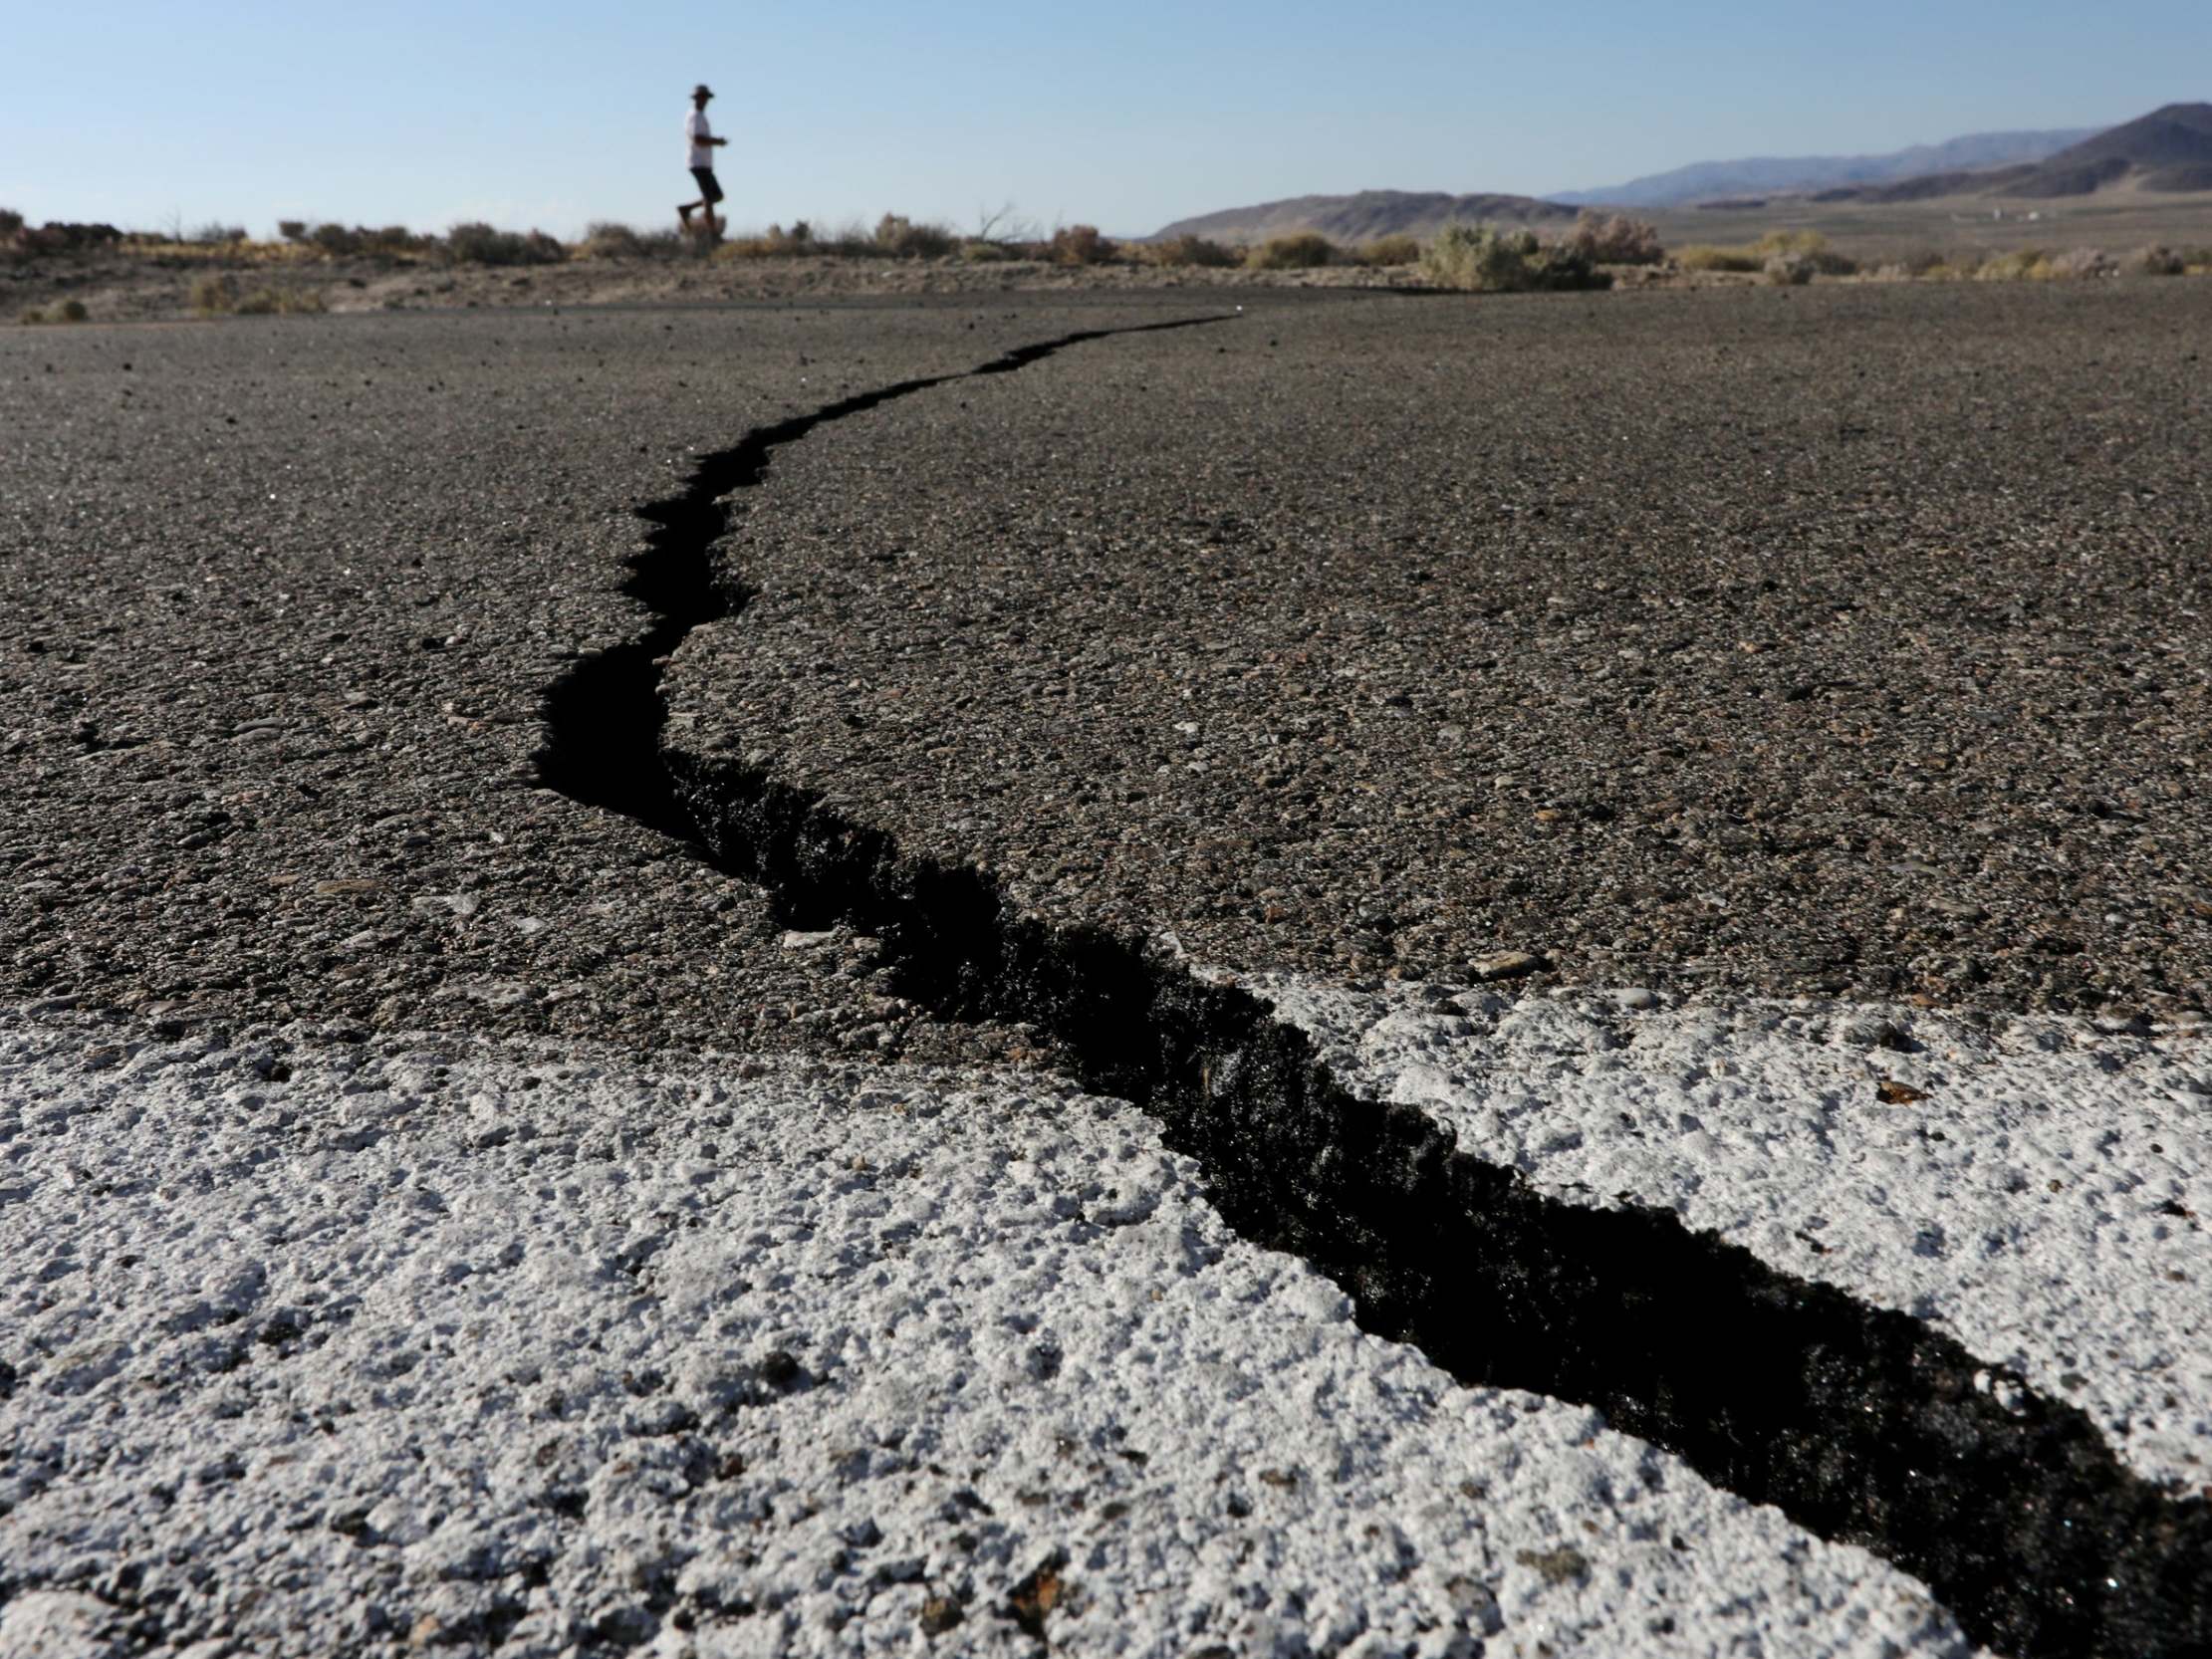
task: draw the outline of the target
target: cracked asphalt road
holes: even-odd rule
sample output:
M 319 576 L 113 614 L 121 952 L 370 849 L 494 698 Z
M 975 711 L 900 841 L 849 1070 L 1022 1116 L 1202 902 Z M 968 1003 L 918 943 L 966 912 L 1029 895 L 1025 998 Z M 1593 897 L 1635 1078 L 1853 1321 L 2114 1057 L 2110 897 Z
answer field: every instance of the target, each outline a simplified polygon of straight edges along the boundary
M 524 313 L 98 330 L 0 337 L 6 460 L 0 466 L 0 786 L 12 808 L 0 830 L 0 983 L 15 998 L 70 999 L 173 1024 L 301 1021 L 335 1027 L 587 1035 L 644 1045 L 742 1045 L 1003 1061 L 1020 1037 L 922 1025 L 872 984 L 864 942 L 787 937 L 757 892 L 715 874 L 664 837 L 544 791 L 533 764 L 546 688 L 574 660 L 642 630 L 647 613 L 617 591 L 642 529 L 630 508 L 678 488 L 694 455 L 747 429 L 889 380 L 958 371 L 1067 323 L 1157 318 L 1159 307 L 999 308 L 968 305 L 621 314 Z
M 1021 907 L 1129 934 L 1171 933 L 1198 959 L 1327 981 L 1489 976 L 1509 948 L 1555 960 L 1566 978 L 2186 1017 L 2204 1002 L 2199 331 L 2182 290 L 1797 294 L 1495 303 L 1282 299 L 1222 329 L 1091 344 L 1017 374 L 944 386 L 809 432 L 733 503 L 721 570 L 760 595 L 676 651 L 669 741 L 756 756 L 913 850 L 985 865 Z M 731 1211 L 805 1254 L 824 1216 L 786 1201 L 829 1158 L 864 1194 L 873 1132 L 842 1145 L 793 1110 L 845 1098 L 897 1120 L 932 1103 L 856 1056 L 1000 1066 L 1048 1057 L 1027 1030 L 938 1026 L 877 975 L 870 942 L 790 932 L 765 897 L 621 818 L 543 789 L 535 764 L 546 687 L 580 656 L 634 637 L 653 619 L 619 591 L 642 527 L 627 509 L 678 490 L 695 454 L 891 381 L 955 371 L 1072 330 L 1188 312 L 1171 300 L 319 322 L 20 337 L 0 362 L 0 983 L 33 1034 L 10 1057 L 1 1139 L 29 1237 L 56 1244 L 11 1320 L 1 1394 L 40 1451 L 18 1525 L 43 1554 L 0 1618 L 0 1648 L 61 1633 L 102 1651 L 244 1626 L 229 1584 L 157 1578 L 148 1605 L 132 1552 L 283 1490 L 300 1363 L 322 1347 L 323 1282 L 361 1239 L 419 1231 L 409 1217 L 481 1185 L 490 1214 L 526 1195 L 463 1262 L 434 1240 L 363 1339 L 395 1352 L 426 1319 L 518 1320 L 547 1335 L 527 1363 L 598 1376 L 594 1351 L 663 1294 L 627 1286 L 628 1254 L 495 1278 L 554 1257 L 581 1218 L 614 1238 L 730 1165 L 716 1078 L 596 1082 L 627 1061 L 487 1081 L 483 1043 L 623 1056 L 713 1048 L 837 1057 L 790 1078 L 750 1059 L 747 1143 L 764 1161 Z M 951 1615 L 910 1576 L 863 1571 L 875 1520 L 767 1555 L 702 1553 L 688 1498 L 657 1517 L 619 1479 L 681 1413 L 625 1405 L 654 1387 L 632 1370 L 592 1407 L 589 1493 L 564 1488 L 557 1521 L 522 1476 L 497 1504 L 434 1520 L 396 1504 L 346 1547 L 374 1571 L 254 1616 L 379 1650 L 522 1631 L 530 1652 L 656 1634 L 683 1651 L 748 1651 L 763 1605 L 822 1646 L 910 1639 Z M 1695 1588 L 1646 1561 L 1607 1579 L 1565 1627 L 1528 1599 L 1592 1562 L 1553 1537 L 1599 1499 L 1523 1487 L 1493 1559 L 1449 1525 L 1408 1549 L 1436 1582 L 1380 1594 L 1368 1568 L 1297 1543 L 1285 1583 L 1176 1567 L 1173 1626 L 1289 1644 L 1321 1630 L 1462 1652 L 1516 1595 L 1506 1634 L 1599 1650 L 1726 1633 L 1701 1596 L 1755 1577 L 1759 1598 L 1729 1603 L 1754 1640 L 1812 1624 L 1835 1649 L 1954 1650 L 1958 1635 L 1906 1582 L 1843 1557 L 1808 1582 L 1809 1540 L 1683 1475 Z M 740 1309 L 713 1331 L 694 1319 L 635 1339 L 701 1376 L 786 1339 L 841 1354 L 824 1422 L 882 1381 L 836 1279 L 878 1282 L 905 1243 L 860 1198 L 819 1306 L 756 1308 L 718 1269 L 706 1283 Z M 172 1282 L 223 1270 L 244 1219 L 176 1236 L 172 1272 L 92 1242 L 213 1217 L 231 1190 L 270 1254 L 305 1227 L 339 1253 L 302 1258 L 256 1350 L 136 1328 Z M 80 1466 L 57 1442 L 48 1398 L 91 1395 L 88 1410 L 197 1483 L 193 1505 L 135 1492 L 129 1537 L 93 1546 L 86 1518 L 117 1514 L 105 1453 Z M 1011 1642 L 1049 1612 L 1072 1521 L 1028 1517 L 965 1586 Z M 1005 1142 L 948 1184 L 922 1183 L 957 1227 L 1054 1130 L 1023 1120 L 1048 1079 L 992 1108 Z M 1158 1275 L 1073 1233 L 1026 1290 L 1094 1341 L 1093 1299 L 1068 1286 Z M 1398 986 L 1421 1008 L 1420 1059 L 1384 1058 L 1369 1087 L 1445 1090 L 1468 993 Z M 1179 1457 L 1160 1474 L 1198 1551 L 1236 1551 L 1251 1500 L 1214 1499 Z M 1061 1618 L 1104 1618 L 1144 1570 L 1102 1533 Z M 820 1427 L 800 1413 L 758 1471 L 806 1523 Z M 1253 1363 L 1203 1357 L 1235 1409 L 1207 1437 L 1278 1435 Z M 981 1260 L 940 1303 L 945 1330 L 1005 1313 L 1005 1268 Z M 1438 1388 L 1414 1415 L 1498 1407 L 1485 1454 L 1520 1475 L 1510 1395 Z M 442 1419 L 441 1390 L 398 1386 L 376 1401 L 402 1438 Z M 2193 1146 L 2151 1146 L 2169 1164 L 2162 1227 L 2192 1224 Z M 511 1496 L 518 1545 L 472 1554 L 457 1541 Z M 263 1413 L 216 1464 L 187 1466 L 209 1422 Z M 187 1425 L 132 1418 L 139 1355 Z M 1183 1333 L 1200 1356 L 1244 1321 L 1233 1293 Z M 2201 1070 L 2185 1038 L 2154 1070 L 2193 1099 Z M 681 1168 L 631 1156 L 673 1110 Z M 351 1409 L 349 1377 L 309 1361 L 333 1421 Z M 335 1234 L 321 1194 L 375 1177 Z M 1181 1361 L 1130 1398 L 1187 1404 Z M 1867 1017 L 1846 1040 L 1884 1054 L 1910 1040 Z M 2195 1467 L 2190 1424 L 2158 1425 L 2170 1461 Z M 931 1579 L 961 1575 L 917 1510 Z M 1100 1641 L 1167 1650 L 1116 1613 Z M 2115 1035 L 2083 1064 L 2115 1072 L 2135 1054 Z M 949 1420 L 900 1396 L 898 1435 Z M 451 1388 L 488 1387 L 464 1336 Z M 113 1151 L 141 1172 L 78 1190 Z
M 922 394 L 827 428 L 781 459 L 717 555 L 758 596 L 682 645 L 667 682 L 679 746 L 748 753 L 933 859 L 986 865 L 1020 906 L 1142 935 L 1170 931 L 1198 962 L 1349 977 L 1488 977 L 1523 952 L 1584 983 L 2177 1016 L 2202 1011 L 2212 990 L 2206 563 L 2208 395 L 2201 298 L 2192 288 L 1906 288 L 1255 307 L 1237 326 L 1080 348 L 1017 376 Z

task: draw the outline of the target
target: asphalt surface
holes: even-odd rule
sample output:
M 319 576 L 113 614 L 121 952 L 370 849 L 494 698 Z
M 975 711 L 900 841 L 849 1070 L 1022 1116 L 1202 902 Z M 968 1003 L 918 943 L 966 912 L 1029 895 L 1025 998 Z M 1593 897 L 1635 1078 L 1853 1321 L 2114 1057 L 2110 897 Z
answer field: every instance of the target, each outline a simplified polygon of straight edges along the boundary
M 2196 287 L 2111 284 L 1359 302 L 1254 309 L 1224 327 L 1086 345 L 1009 377 L 945 388 L 824 427 L 780 458 L 717 557 L 756 595 L 742 614 L 690 635 L 667 679 L 680 746 L 750 755 L 932 859 L 988 867 L 1020 908 L 1175 940 L 1196 962 L 1363 979 L 1513 975 L 1538 958 L 1572 981 L 2174 1017 L 2202 1011 L 2212 990 L 2212 820 L 2207 807 L 2207 311 Z
M 1396 1101 L 1563 1212 L 1633 1206 L 1827 1289 L 1966 1342 L 2000 1414 L 2064 1400 L 2167 1520 L 2202 1484 L 2209 1409 L 2200 1310 L 2206 954 L 2201 304 L 2181 285 L 1481 300 L 1281 296 L 1204 326 L 1005 356 L 1070 334 L 1214 315 L 1211 299 L 274 321 L 0 336 L 0 1225 L 25 1273 L 0 1317 L 1 1652 L 472 1651 L 964 1650 L 1228 1651 L 1962 1651 L 1967 1630 L 2021 1629 L 2020 1652 L 2074 1650 L 1716 1489 L 1725 1476 L 1399 1340 L 1251 1225 L 1161 1116 L 1076 1091 L 1036 1030 L 941 1019 L 852 926 L 824 929 L 640 821 L 656 740 L 686 775 L 791 785 L 930 861 L 981 866 L 1018 915 L 1106 927 L 1250 982 L 1312 1036 L 1357 1117 Z M 640 640 L 665 649 L 666 729 L 624 702 L 599 727 L 547 691 Z M 649 525 L 718 584 L 624 585 Z M 2186 1613 L 2200 1568 L 2177 1558 L 2158 1593 Z M 1912 1409 L 1912 1376 L 1851 1419 Z M 891 936 L 894 962 L 961 943 Z
M 583 1035 L 638 1043 L 879 1051 L 887 1039 L 909 1057 L 1000 1061 L 1024 1050 L 1020 1035 L 914 1026 L 845 939 L 791 938 L 756 890 L 721 878 L 664 836 L 542 789 L 536 764 L 546 689 L 581 657 L 644 631 L 649 614 L 617 591 L 644 528 L 630 510 L 679 489 L 697 452 L 869 385 L 961 369 L 1080 318 L 1108 323 L 1129 308 L 1063 307 L 1052 316 L 951 306 L 629 314 L 509 313 L 406 319 L 261 320 L 0 336 L 0 988 L 13 999 L 64 999 L 177 1027 L 210 1022 Z

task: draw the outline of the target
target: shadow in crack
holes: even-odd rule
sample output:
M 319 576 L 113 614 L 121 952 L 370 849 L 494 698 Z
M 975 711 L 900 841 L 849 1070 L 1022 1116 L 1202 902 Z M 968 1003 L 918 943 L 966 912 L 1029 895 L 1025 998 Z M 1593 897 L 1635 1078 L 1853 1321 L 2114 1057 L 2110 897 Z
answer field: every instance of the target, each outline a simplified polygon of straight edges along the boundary
M 893 837 L 734 760 L 662 752 L 656 662 L 689 628 L 738 602 L 709 568 L 726 493 L 758 483 L 774 450 L 826 422 L 962 375 L 889 387 L 760 432 L 705 462 L 683 495 L 645 511 L 655 527 L 629 588 L 657 616 L 645 638 L 577 667 L 550 696 L 546 781 L 576 797 L 694 838 L 723 869 L 766 886 L 785 915 L 814 926 L 840 920 L 881 939 L 902 993 L 947 1019 L 1030 1022 L 1054 1036 L 1088 1088 L 1129 1099 L 1161 1121 L 1168 1143 L 1199 1161 L 1215 1205 L 1246 1238 L 1301 1255 L 1352 1294 L 1365 1329 L 1413 1344 L 1462 1381 L 1522 1388 L 1598 1407 L 1614 1425 L 1676 1452 L 1713 1484 L 1780 1509 L 1820 1537 L 1862 1544 L 1924 1580 L 1977 1641 L 2020 1655 L 2176 1655 L 2212 1652 L 2212 1505 L 2173 1497 L 2124 1468 L 2084 1412 L 2025 1389 L 1988 1387 L 1993 1368 L 1923 1322 L 1782 1273 L 1661 1211 L 1582 1208 L 1537 1194 L 1513 1171 L 1466 1154 L 1419 1109 L 1354 1098 L 1317 1059 L 1308 1039 L 1243 990 L 1207 985 L 1145 947 L 1088 926 L 1055 928 L 1015 912 L 984 874 L 903 855 Z M 1080 342 L 1131 331 L 1089 331 L 1012 355 L 973 372 L 1007 372 Z

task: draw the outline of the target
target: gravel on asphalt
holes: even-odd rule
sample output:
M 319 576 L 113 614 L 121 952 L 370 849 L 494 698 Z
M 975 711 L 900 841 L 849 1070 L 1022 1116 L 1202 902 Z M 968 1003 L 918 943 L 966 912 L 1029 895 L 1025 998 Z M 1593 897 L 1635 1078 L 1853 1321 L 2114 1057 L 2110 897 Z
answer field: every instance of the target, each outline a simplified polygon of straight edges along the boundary
M 756 598 L 683 643 L 667 682 L 684 747 L 750 755 L 932 859 L 989 868 L 1018 908 L 1174 939 L 1197 961 L 1358 980 L 1556 973 L 1568 981 L 2128 1013 L 2202 1010 L 2212 989 L 2212 824 L 2201 779 L 2212 722 L 2205 313 L 2193 287 L 2109 284 L 1254 303 L 1233 326 L 1086 345 L 1014 377 L 944 388 L 827 427 L 781 458 L 719 554 Z
M 664 837 L 542 789 L 534 762 L 546 689 L 583 656 L 644 632 L 651 616 L 617 590 L 646 529 L 631 509 L 679 491 L 696 457 L 747 430 L 888 381 L 953 371 L 1067 327 L 1159 315 L 1156 308 L 1062 306 L 1051 315 L 967 305 L 239 321 L 0 336 L 0 984 L 9 994 L 123 1008 L 157 1022 L 301 1019 L 364 1028 L 428 1027 L 981 1059 L 1021 1054 L 1020 1035 L 929 1026 L 874 981 L 867 940 L 790 933 L 755 889 L 727 880 Z

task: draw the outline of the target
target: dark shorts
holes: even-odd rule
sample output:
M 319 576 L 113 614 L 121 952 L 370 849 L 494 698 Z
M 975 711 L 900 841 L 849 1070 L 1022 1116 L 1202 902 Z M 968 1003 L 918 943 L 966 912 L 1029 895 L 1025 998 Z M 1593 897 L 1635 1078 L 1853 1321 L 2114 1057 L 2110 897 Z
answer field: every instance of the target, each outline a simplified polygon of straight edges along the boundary
M 710 205 L 724 200 L 724 193 L 718 183 L 713 169 L 708 167 L 694 167 L 690 170 L 701 192 L 702 198 Z

